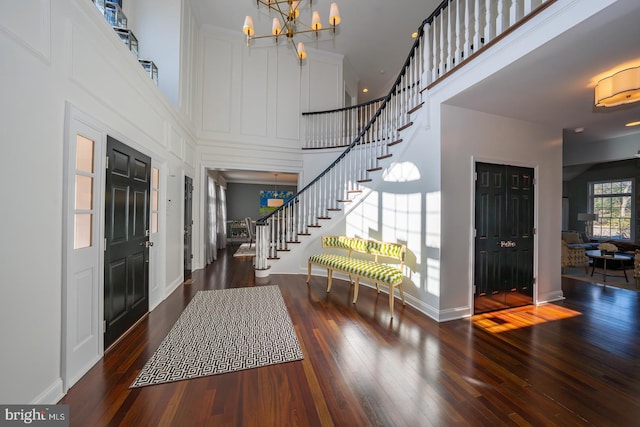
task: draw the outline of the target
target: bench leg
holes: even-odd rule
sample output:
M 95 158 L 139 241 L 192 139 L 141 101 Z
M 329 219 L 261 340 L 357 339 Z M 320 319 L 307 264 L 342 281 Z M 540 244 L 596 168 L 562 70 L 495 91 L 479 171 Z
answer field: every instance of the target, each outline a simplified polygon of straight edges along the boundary
M 379 282 L 377 281 L 375 282 L 377 293 L 380 293 Z
M 310 280 L 312 266 L 310 262 L 308 264 L 308 274 L 307 278 L 306 283 L 309 284 Z
M 355 304 L 357 300 L 358 296 L 359 286 L 359 278 L 357 275 L 354 282 L 354 293 L 353 304 Z
M 389 303 L 390 315 L 392 319 L 394 316 L 394 286 L 390 286 L 389 289 Z
M 329 293 L 331 289 L 332 283 L 332 269 L 327 269 L 327 276 L 328 282 L 327 289 L 327 293 Z

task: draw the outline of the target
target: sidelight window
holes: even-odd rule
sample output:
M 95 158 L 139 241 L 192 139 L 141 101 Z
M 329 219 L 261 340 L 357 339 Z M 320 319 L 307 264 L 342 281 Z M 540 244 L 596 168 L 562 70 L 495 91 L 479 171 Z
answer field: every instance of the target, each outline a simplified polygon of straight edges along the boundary
M 153 166 L 152 170 L 151 193 L 151 226 L 150 233 L 154 234 L 158 232 L 159 210 L 159 169 Z
M 632 179 L 617 180 L 593 182 L 589 183 L 589 190 L 590 206 L 591 212 L 597 214 L 597 220 L 592 223 L 592 236 L 597 239 L 602 240 L 612 239 L 625 240 L 632 240 L 632 234 L 634 194 L 634 183 Z
M 93 243 L 93 237 L 92 232 L 93 228 L 94 206 L 93 200 L 94 180 L 95 176 L 94 171 L 94 141 L 77 134 L 75 176 L 74 232 L 74 249 L 78 249 L 91 247 Z

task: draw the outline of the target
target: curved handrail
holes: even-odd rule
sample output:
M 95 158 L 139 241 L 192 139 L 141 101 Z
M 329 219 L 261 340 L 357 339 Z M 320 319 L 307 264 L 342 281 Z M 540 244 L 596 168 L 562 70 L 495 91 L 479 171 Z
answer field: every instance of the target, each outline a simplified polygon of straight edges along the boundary
M 376 112 L 362 129 L 357 136 L 333 162 L 305 186 L 290 198 L 282 205 L 270 213 L 257 220 L 256 225 L 260 226 L 265 224 L 270 218 L 285 210 L 288 206 L 292 205 L 299 196 L 316 183 L 339 163 L 358 143 L 364 136 L 386 107 L 390 99 L 396 92 L 397 88 L 400 84 L 404 75 L 414 56 L 416 51 L 419 46 L 424 34 L 424 25 L 421 25 L 418 31 L 418 35 L 415 39 L 409 54 L 404 62 L 400 72 L 388 94 L 382 98 L 382 103 Z
M 303 116 L 319 114 L 326 114 L 330 113 L 348 111 L 360 108 L 379 102 L 383 101 L 386 97 L 381 97 L 376 99 L 372 100 L 353 106 L 345 107 L 329 110 L 307 112 L 303 112 L 302 115 Z

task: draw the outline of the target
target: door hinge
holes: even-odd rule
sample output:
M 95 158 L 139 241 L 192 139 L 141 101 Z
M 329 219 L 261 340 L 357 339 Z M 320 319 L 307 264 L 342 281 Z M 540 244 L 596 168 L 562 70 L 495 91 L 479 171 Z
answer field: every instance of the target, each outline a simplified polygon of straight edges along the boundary
M 477 229 L 474 228 L 474 230 L 473 237 L 476 238 L 477 236 Z
M 103 334 L 106 333 L 107 325 L 107 321 L 105 320 L 103 320 Z
M 532 285 L 535 285 L 536 284 L 536 280 L 535 276 L 532 280 Z
M 106 169 L 109 169 L 109 156 L 106 156 L 106 162 L 105 160 Z
M 193 259 L 194 255 L 192 254 L 191 253 L 190 258 Z
M 474 172 L 474 181 L 477 181 L 478 177 L 478 173 L 476 172 Z
M 104 251 L 106 251 L 107 247 L 107 239 L 105 236 L 104 241 Z
M 474 283 L 473 288 L 473 294 L 475 294 L 477 290 L 477 287 Z
M 535 227 L 533 229 L 533 235 L 536 235 L 537 231 Z

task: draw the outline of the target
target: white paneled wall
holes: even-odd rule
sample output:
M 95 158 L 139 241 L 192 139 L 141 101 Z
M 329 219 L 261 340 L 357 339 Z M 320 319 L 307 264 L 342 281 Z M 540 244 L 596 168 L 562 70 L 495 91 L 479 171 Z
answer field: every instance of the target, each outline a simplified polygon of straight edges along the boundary
M 247 47 L 245 40 L 237 35 L 212 27 L 204 27 L 199 40 L 200 62 L 198 69 L 203 70 L 197 81 L 195 93 L 200 97 L 196 101 L 196 121 L 199 143 L 212 146 L 226 142 L 239 142 L 259 146 L 261 150 L 278 149 L 299 150 L 301 146 L 301 112 L 316 109 L 341 107 L 343 101 L 342 56 L 324 52 L 309 50 L 307 58 L 302 66 L 286 43 L 281 43 L 276 49 L 271 43 L 265 45 L 255 41 L 251 47 Z
M 151 157 L 153 165 L 161 168 L 163 204 L 160 211 L 163 237 L 154 248 L 166 262 L 153 264 L 166 286 L 153 288 L 152 301 L 163 300 L 182 280 L 182 202 L 182 177 L 186 174 L 192 176 L 195 159 L 195 141 L 192 124 L 153 82 L 89 0 L 23 0 L 4 3 L 0 20 L 0 46 L 2 69 L 0 84 L 0 126 L 3 136 L 3 155 L 0 160 L 0 197 L 13 207 L 4 212 L 0 227 L 2 263 L 0 273 L 0 333 L 2 348 L 0 355 L 0 403 L 56 403 L 63 393 L 61 348 L 64 307 L 61 301 L 63 293 L 63 209 L 65 148 L 72 137 L 70 123 L 80 117 L 104 138 L 111 135 Z M 82 289 L 100 295 L 101 289 Z M 97 235 L 94 242 L 102 242 L 102 235 Z M 186 72 L 191 76 L 191 68 L 187 65 Z M 194 28 L 184 28 L 191 35 Z

